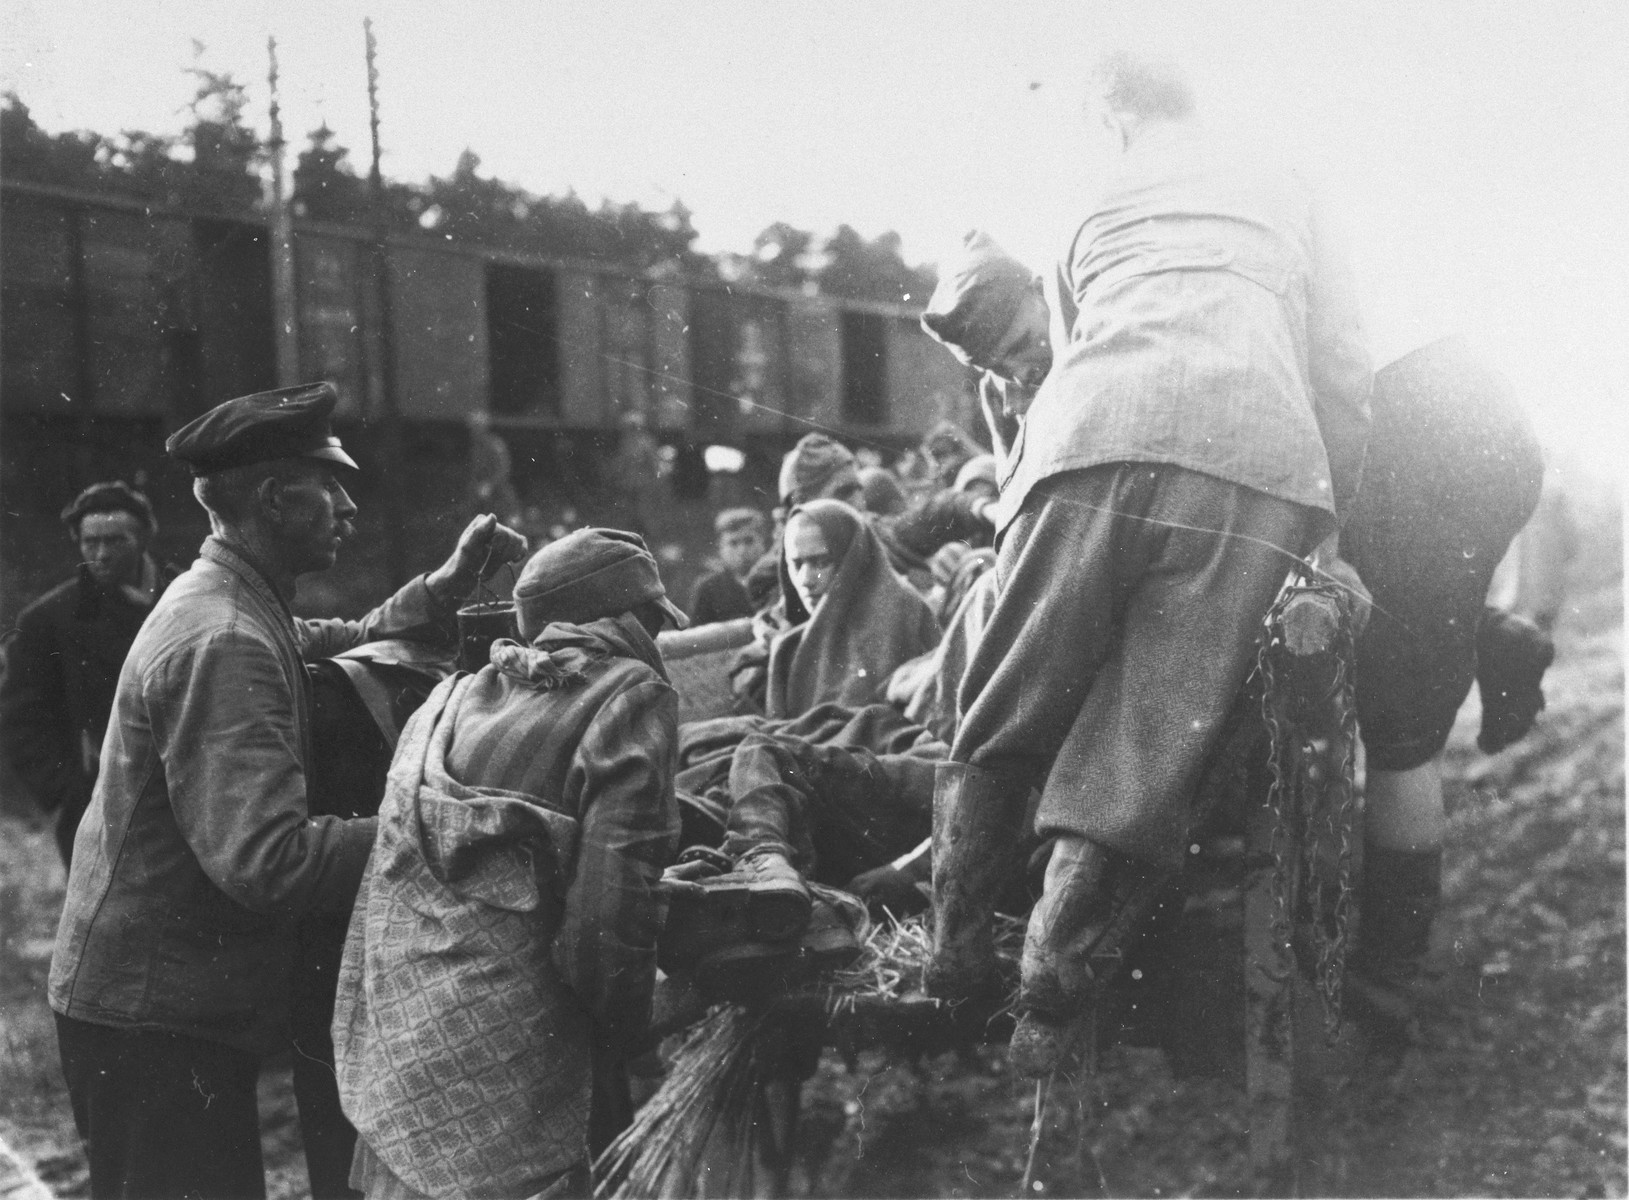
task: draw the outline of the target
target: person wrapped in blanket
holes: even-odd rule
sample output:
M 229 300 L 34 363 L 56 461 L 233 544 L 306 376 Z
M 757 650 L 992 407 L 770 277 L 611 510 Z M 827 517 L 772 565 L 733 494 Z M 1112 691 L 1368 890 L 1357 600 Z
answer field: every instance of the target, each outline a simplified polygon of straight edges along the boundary
M 760 619 L 759 638 L 743 650 L 731 668 L 732 687 L 738 698 L 737 711 L 779 718 L 794 717 L 826 702 L 858 707 L 883 700 L 893 670 L 938 644 L 940 630 L 928 603 L 889 567 L 885 550 L 873 524 L 844 502 L 826 499 L 795 506 L 788 518 L 780 562 L 782 599 Z
M 371 1197 L 577 1195 L 586 1193 L 593 1056 L 636 1056 L 649 1038 L 662 874 L 675 852 L 680 820 L 674 795 L 677 703 L 654 638 L 662 626 L 688 624 L 666 595 L 655 563 L 638 534 L 584 528 L 533 554 L 514 587 L 520 640 L 494 643 L 489 667 L 440 684 L 408 723 L 394 757 L 372 856 L 355 906 L 342 960 L 334 1023 L 336 1067 L 343 1109 L 360 1134 L 351 1179 Z
M 930 558 L 940 548 L 955 541 L 987 545 L 993 533 L 993 493 L 949 486 L 911 503 L 872 470 L 861 467 L 853 451 L 823 433 L 809 433 L 783 458 L 778 484 L 782 513 L 815 500 L 836 499 L 857 508 L 883 544 L 887 564 L 921 592 L 931 588 Z M 783 552 L 778 540 L 750 571 L 746 584 L 749 593 L 759 598 L 760 610 L 773 604 L 783 594 L 779 587 L 779 561 Z
M 1353 1009 L 1381 1043 L 1403 1044 L 1416 1035 L 1432 923 L 1439 904 L 1444 821 L 1440 764 L 1448 733 L 1474 678 L 1483 702 L 1479 747 L 1494 754 L 1525 734 L 1543 706 L 1542 676 L 1554 654 L 1550 640 L 1531 623 L 1485 604 L 1492 571 L 1535 505 L 1542 463 L 1530 424 L 1506 383 L 1477 360 L 1462 340 L 1448 338 L 1409 355 L 1377 373 L 1371 400 L 1371 426 L 1363 480 L 1339 536 L 1340 559 L 1323 560 L 1336 575 L 1349 579 L 1348 563 L 1373 599 L 1373 613 L 1356 644 L 1357 709 L 1367 764 L 1360 935 L 1348 991 Z M 967 363 L 985 371 L 981 394 L 998 448 L 1010 447 L 1019 434 L 1029 395 L 1049 366 L 1048 307 L 1038 281 L 983 233 L 970 234 L 923 317 L 924 327 Z M 927 875 L 926 844 L 875 885 L 896 894 Z

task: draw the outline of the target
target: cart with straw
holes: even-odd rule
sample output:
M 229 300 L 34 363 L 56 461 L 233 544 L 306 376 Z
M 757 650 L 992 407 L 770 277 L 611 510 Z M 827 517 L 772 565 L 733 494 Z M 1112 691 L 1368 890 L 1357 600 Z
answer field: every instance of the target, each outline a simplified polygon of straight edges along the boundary
M 1259 1194 L 1294 1194 L 1298 1178 L 1297 1100 L 1308 1086 L 1309 1041 L 1338 1028 L 1346 933 L 1352 909 L 1353 780 L 1352 621 L 1350 600 L 1338 586 L 1302 578 L 1287 586 L 1264 625 L 1257 669 L 1244 687 L 1190 806 L 1190 859 L 1180 874 L 1143 878 L 1124 887 L 1092 950 L 1095 1001 L 1078 1016 L 1076 1050 L 1067 1068 L 1038 1083 L 1025 1195 L 1048 1156 L 1072 1158 L 1073 1186 L 1089 1188 L 1091 1155 L 1081 1123 L 1058 1122 L 1066 1091 L 1091 1078 L 1099 1046 L 1116 1040 L 1158 1045 L 1192 1071 L 1223 1074 L 1241 1081 L 1247 1098 L 1250 1187 Z M 874 924 L 856 965 L 820 983 L 750 1007 L 722 1005 L 700 1014 L 692 997 L 659 994 L 658 1020 L 680 1033 L 665 1082 L 599 1162 L 600 1196 L 786 1195 L 793 1161 L 801 1088 L 823 1046 L 845 1053 L 876 1047 L 907 1058 L 1010 1037 L 1014 1019 L 1009 1002 L 943 1004 L 920 988 L 930 943 L 929 917 Z M 664 656 L 681 698 L 682 720 L 712 716 L 727 699 L 726 665 L 750 632 L 745 620 L 662 637 Z M 1024 921 L 999 918 L 998 950 L 1015 979 Z

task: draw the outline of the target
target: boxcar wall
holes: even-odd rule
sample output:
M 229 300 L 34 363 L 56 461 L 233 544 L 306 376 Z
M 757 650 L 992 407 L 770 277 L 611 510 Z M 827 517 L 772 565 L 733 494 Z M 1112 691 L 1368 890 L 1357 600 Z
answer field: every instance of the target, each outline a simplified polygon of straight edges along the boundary
M 466 515 L 470 413 L 483 410 L 510 447 L 515 491 L 543 525 L 614 519 L 619 507 L 606 479 L 624 414 L 640 412 L 674 467 L 661 482 L 652 535 L 666 544 L 675 592 L 683 592 L 707 551 L 710 515 L 720 503 L 771 503 L 778 456 L 811 427 L 887 451 L 908 447 L 944 416 L 978 428 L 970 376 L 925 336 L 908 308 L 650 275 L 450 242 L 428 235 L 389 235 L 381 247 L 367 229 L 296 221 L 292 237 L 293 291 L 277 304 L 268 221 L 151 208 L 139 202 L 9 181 L 0 186 L 0 618 L 7 625 L 25 599 L 70 571 L 74 558 L 55 515 L 80 486 L 102 477 L 144 482 L 161 510 L 160 549 L 185 562 L 206 530 L 184 478 L 161 455 L 165 432 L 226 397 L 298 381 L 325 377 L 338 385 L 340 433 L 369 469 L 360 484 L 364 536 L 346 566 L 311 592 L 310 605 L 354 609 L 392 575 L 421 568 L 442 544 L 441 529 Z M 714 443 L 745 451 L 747 467 L 735 478 L 708 477 L 701 451 Z M 278 379 L 279 352 L 298 365 L 298 379 Z

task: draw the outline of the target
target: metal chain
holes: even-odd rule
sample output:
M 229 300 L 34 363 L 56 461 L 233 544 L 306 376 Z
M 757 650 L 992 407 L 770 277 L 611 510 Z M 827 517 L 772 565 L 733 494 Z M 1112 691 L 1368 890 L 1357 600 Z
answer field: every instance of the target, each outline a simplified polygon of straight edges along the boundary
M 1277 633 L 1282 606 L 1281 600 L 1268 615 L 1266 635 L 1262 638 L 1258 653 L 1257 669 L 1262 679 L 1261 709 L 1269 737 L 1268 765 L 1270 774 L 1267 802 L 1273 818 L 1270 846 L 1273 861 L 1272 914 L 1271 930 L 1275 945 L 1281 948 L 1290 944 L 1292 930 L 1289 912 L 1289 873 L 1284 854 L 1284 845 L 1288 835 L 1286 810 L 1293 807 L 1293 788 L 1288 776 L 1293 774 L 1293 756 L 1285 748 L 1293 734 L 1279 712 L 1274 650 L 1281 644 Z
M 1342 1006 L 1345 962 L 1353 904 L 1353 837 L 1356 805 L 1355 772 L 1356 716 L 1351 668 L 1354 642 L 1349 609 L 1338 588 L 1305 582 L 1302 589 L 1332 595 L 1341 606 L 1334 683 L 1313 723 L 1295 719 L 1279 689 L 1278 652 L 1282 647 L 1280 619 L 1291 592 L 1286 592 L 1268 613 L 1268 632 L 1258 652 L 1257 670 L 1263 681 L 1261 713 L 1269 735 L 1269 784 L 1267 802 L 1272 814 L 1273 899 L 1272 934 L 1279 946 L 1290 944 L 1298 892 L 1311 900 L 1310 922 L 1318 988 L 1323 1003 L 1327 1037 L 1338 1035 Z M 1299 842 L 1300 889 L 1294 887 L 1289 846 L 1292 840 Z M 1321 907 L 1331 891 L 1335 898 L 1332 912 L 1326 914 Z M 1331 719 L 1325 728 L 1310 727 L 1326 713 Z

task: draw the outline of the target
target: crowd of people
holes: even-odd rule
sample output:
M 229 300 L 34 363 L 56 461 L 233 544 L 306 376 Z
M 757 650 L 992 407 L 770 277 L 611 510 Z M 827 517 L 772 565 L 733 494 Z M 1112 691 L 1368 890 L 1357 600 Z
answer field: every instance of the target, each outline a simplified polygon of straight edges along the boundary
M 807 434 L 783 460 L 775 513 L 729 508 L 715 520 L 719 568 L 696 583 L 688 616 L 671 601 L 640 530 L 584 528 L 537 548 L 491 513 L 470 521 L 446 559 L 358 621 L 298 619 L 291 608 L 297 578 L 332 567 L 357 513 L 345 486 L 357 468 L 329 427 L 337 395 L 323 382 L 227 400 L 169 438 L 214 531 L 185 572 L 154 561 L 152 506 L 120 482 L 88 487 L 62 513 L 85 564 L 20 616 L 0 697 L 5 753 L 42 802 L 56 812 L 69 883 L 48 985 L 65 1075 L 97 1196 L 264 1195 L 255 1085 L 262 1060 L 293 1043 L 314 1196 L 561 1196 L 586 1194 L 591 1157 L 629 1119 L 628 1066 L 653 1050 L 652 995 L 659 971 L 733 998 L 850 961 L 865 908 L 934 912 L 928 991 L 958 1001 L 998 990 L 992 915 L 1030 909 L 1013 1036 L 1027 1069 L 1049 1071 L 1070 1019 L 1093 998 L 1082 946 L 1124 873 L 1177 868 L 1186 852 L 1186 804 L 1254 660 L 1263 617 L 1291 575 L 1336 581 L 1368 614 L 1354 654 L 1368 793 L 1354 1007 L 1382 1042 L 1407 1043 L 1439 893 L 1444 833 L 1440 760 L 1456 710 L 1479 682 L 1484 750 L 1497 751 L 1532 726 L 1552 646 L 1538 626 L 1485 605 L 1493 569 L 1536 505 L 1543 464 L 1520 405 L 1458 341 L 1437 342 L 1375 373 L 1342 254 L 1315 200 L 1292 175 L 1221 153 L 1206 138 L 1189 85 L 1167 64 L 1113 55 L 1092 72 L 1086 114 L 1108 165 L 1063 258 L 1040 277 L 977 232 L 943 265 L 922 325 L 978 374 L 989 451 L 952 426 L 925 445 L 931 480 L 906 482 L 823 433 Z M 662 631 L 746 618 L 753 634 L 728 671 L 733 712 L 685 725 L 660 647 Z M 485 574 L 517 562 L 514 636 L 494 641 L 480 670 L 458 672 L 457 608 Z

